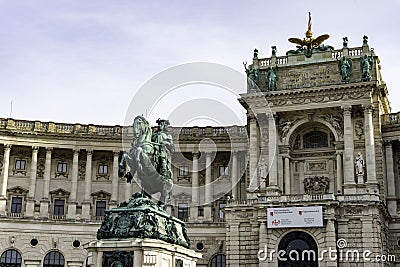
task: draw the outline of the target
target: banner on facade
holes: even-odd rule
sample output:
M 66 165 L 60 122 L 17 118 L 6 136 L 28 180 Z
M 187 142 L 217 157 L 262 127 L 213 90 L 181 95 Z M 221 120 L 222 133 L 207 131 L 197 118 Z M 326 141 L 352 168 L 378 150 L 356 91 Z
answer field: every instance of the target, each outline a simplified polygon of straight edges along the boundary
M 293 207 L 271 208 L 267 208 L 267 228 L 280 228 L 303 227 L 319 227 L 323 226 L 323 217 L 322 206 L 309 206 L 307 207 Z

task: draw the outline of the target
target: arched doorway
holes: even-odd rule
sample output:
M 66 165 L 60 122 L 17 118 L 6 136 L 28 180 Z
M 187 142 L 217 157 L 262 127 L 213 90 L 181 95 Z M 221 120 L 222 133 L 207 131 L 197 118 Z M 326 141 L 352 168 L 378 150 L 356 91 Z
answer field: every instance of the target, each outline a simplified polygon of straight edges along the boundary
M 17 250 L 11 249 L 10 249 L 3 252 L 0 259 L 0 267 L 20 267 L 22 262 L 22 258 L 20 254 Z
M 287 234 L 282 238 L 278 246 L 278 251 L 285 251 L 285 253 L 281 253 L 283 259 L 278 261 L 278 267 L 318 267 L 318 247 L 315 241 L 312 236 L 304 232 L 300 231 L 295 231 Z

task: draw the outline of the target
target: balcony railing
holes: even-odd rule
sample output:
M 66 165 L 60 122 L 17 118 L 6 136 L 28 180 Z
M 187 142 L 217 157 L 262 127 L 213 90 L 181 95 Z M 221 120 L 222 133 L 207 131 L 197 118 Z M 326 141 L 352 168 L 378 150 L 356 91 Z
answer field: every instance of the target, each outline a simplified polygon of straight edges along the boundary
M 16 213 L 11 212 L 10 214 L 9 212 L 9 217 L 12 218 L 22 218 L 23 216 L 24 215 L 20 212 L 16 212 Z
M 55 214 L 51 215 L 51 219 L 54 220 L 60 221 L 65 220 L 66 220 L 66 215 L 53 215 Z

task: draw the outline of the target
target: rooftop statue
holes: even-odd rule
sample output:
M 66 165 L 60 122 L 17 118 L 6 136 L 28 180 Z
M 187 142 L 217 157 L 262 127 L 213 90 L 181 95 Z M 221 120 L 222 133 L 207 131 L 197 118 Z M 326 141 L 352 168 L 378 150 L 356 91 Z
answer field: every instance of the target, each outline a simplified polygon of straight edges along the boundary
M 258 86 L 261 77 L 259 69 L 253 67 L 255 66 L 251 65 L 250 65 L 248 69 L 247 64 L 247 62 L 243 62 L 244 67 L 247 75 L 247 79 L 248 89 L 251 91 L 257 91 Z
M 352 61 L 350 58 L 343 56 L 338 62 L 338 70 L 342 77 L 342 83 L 349 83 L 350 77 L 350 75 L 352 71 Z
M 364 55 L 364 56 L 360 58 L 360 62 L 362 73 L 362 81 L 370 81 L 372 77 L 371 76 L 370 72 L 372 68 L 373 64 L 373 58 L 372 56 Z
M 306 56 L 307 57 L 311 57 L 313 50 L 322 51 L 329 50 L 333 50 L 333 46 L 325 46 L 320 44 L 330 37 L 329 36 L 328 34 L 321 35 L 316 38 L 311 37 L 313 34 L 311 30 L 312 23 L 311 20 L 311 13 L 309 12 L 308 30 L 305 32 L 306 37 L 302 39 L 296 38 L 288 38 L 289 42 L 293 43 L 298 44 L 297 49 L 298 50 L 291 50 L 286 53 L 289 54 L 298 54 L 302 52 L 304 52 Z
M 266 73 L 267 86 L 268 90 L 273 91 L 271 90 L 276 90 L 276 84 L 277 78 L 276 71 L 276 67 L 274 68 L 271 66 L 270 65 Z

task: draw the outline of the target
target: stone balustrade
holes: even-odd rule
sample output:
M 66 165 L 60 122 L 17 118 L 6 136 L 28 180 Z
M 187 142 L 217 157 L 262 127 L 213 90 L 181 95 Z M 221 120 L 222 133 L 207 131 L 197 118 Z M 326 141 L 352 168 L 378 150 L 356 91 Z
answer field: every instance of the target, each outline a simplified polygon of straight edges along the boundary
M 342 195 L 336 196 L 332 194 L 316 194 L 310 195 L 304 194 L 306 195 L 286 195 L 264 196 L 258 196 L 257 199 L 251 199 L 236 201 L 230 201 L 227 203 L 227 207 L 250 206 L 254 204 L 262 204 L 285 203 L 297 203 L 312 202 L 331 201 L 348 202 L 371 201 L 379 201 L 379 195 L 373 194 L 361 194 Z
M 399 124 L 400 124 L 400 112 L 396 113 L 392 113 L 386 114 L 381 115 L 381 121 L 382 125 Z
M 131 126 L 118 126 L 120 125 L 112 126 L 96 125 L 88 124 L 90 125 L 61 123 L 47 122 L 23 120 L 19 120 L 8 118 L 0 118 L 0 129 L 22 132 L 33 132 L 46 133 L 67 134 L 91 135 L 110 136 L 120 136 L 124 134 L 129 136 L 132 135 L 133 130 Z M 204 137 L 223 136 L 227 136 L 229 135 L 245 137 L 247 133 L 246 126 L 213 127 L 209 126 L 205 127 L 195 127 L 171 127 L 170 131 L 174 137 L 193 137 L 200 136 Z

